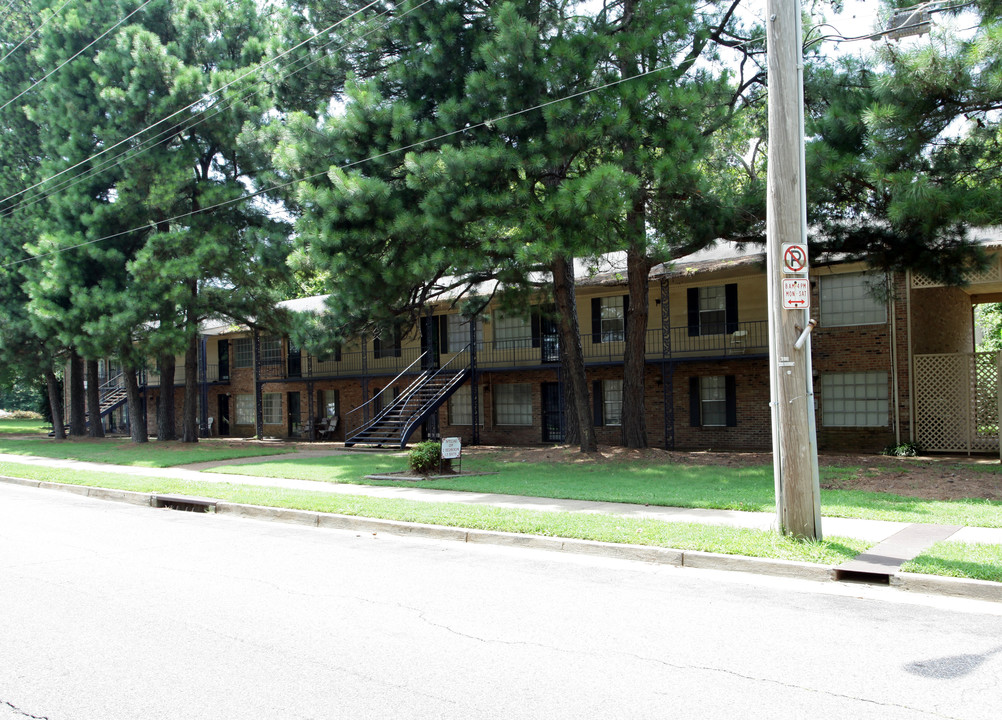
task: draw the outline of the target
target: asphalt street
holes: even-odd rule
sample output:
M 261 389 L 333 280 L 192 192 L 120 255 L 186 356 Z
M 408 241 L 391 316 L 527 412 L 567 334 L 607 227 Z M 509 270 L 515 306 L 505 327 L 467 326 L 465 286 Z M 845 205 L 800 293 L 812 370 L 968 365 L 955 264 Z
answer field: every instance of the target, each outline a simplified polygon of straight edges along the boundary
M 905 593 L 887 588 L 792 580 L 514 548 L 315 528 L 127 505 L 39 489 L 0 485 L 0 717 L 104 720 L 162 718 L 972 718 L 997 718 L 1002 697 L 1002 605 Z

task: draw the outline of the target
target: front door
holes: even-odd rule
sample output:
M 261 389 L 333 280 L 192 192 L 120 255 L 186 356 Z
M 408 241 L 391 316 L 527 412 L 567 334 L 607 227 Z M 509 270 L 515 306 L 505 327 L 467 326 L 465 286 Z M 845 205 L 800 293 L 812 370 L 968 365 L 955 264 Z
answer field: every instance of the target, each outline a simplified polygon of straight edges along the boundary
M 221 393 L 218 397 L 218 436 L 228 436 L 230 432 L 229 413 L 229 396 Z
M 564 438 L 564 429 L 562 403 L 559 383 L 553 382 L 546 382 L 541 385 L 542 411 L 542 442 L 562 442 Z
M 301 396 L 300 392 L 287 392 L 288 421 L 288 435 L 291 437 L 299 437 L 301 430 Z

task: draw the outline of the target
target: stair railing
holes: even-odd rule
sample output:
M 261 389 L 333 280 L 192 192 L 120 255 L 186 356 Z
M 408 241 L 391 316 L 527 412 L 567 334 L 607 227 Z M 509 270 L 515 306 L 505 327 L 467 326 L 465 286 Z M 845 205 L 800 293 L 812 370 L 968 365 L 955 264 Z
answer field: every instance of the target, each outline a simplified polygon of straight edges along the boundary
M 420 362 L 429 353 L 425 352 L 419 356 L 392 380 L 378 393 L 371 398 L 366 402 L 345 414 L 346 426 L 349 418 L 354 414 L 366 408 L 372 404 L 396 383 L 400 378 L 409 373 L 414 366 Z M 374 425 L 397 401 L 384 408 L 368 421 L 360 425 L 356 430 L 352 431 L 352 437 L 356 436 Z M 421 375 L 416 380 L 410 384 L 404 394 L 410 391 L 413 386 L 421 381 Z M 346 433 L 346 440 L 350 440 Z

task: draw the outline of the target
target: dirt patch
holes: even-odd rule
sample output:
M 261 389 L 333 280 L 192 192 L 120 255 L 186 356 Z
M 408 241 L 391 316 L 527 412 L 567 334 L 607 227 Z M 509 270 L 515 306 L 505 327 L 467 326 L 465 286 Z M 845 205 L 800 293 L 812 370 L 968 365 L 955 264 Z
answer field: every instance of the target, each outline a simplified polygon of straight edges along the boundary
M 851 489 L 931 499 L 952 500 L 966 498 L 978 498 L 1002 501 L 1002 468 L 997 457 L 983 456 L 930 456 L 903 458 L 864 454 L 823 453 L 818 456 L 822 471 L 822 487 L 829 489 Z M 636 450 L 619 447 L 600 447 L 598 453 L 581 454 L 574 446 L 550 446 L 546 447 L 488 447 L 464 448 L 464 457 L 486 456 L 509 462 L 546 462 L 608 464 L 630 462 L 648 462 L 652 464 L 709 465 L 727 467 L 740 467 L 772 464 L 772 453 L 730 452 L 701 452 L 670 451 L 654 448 Z

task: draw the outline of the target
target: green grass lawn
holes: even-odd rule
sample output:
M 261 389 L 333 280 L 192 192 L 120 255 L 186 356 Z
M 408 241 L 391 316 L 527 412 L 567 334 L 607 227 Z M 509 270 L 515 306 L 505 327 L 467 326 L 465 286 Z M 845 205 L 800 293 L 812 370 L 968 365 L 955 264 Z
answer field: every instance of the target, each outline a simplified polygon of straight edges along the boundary
M 495 472 L 499 474 L 421 481 L 417 485 L 441 489 L 681 507 L 773 512 L 775 508 L 773 476 L 771 466 L 741 467 L 630 463 L 614 464 L 505 462 L 495 459 L 464 459 L 463 471 Z M 887 494 L 844 490 L 821 490 L 822 511 L 826 516 L 1002 528 L 1002 503 L 981 500 L 933 501 Z M 281 477 L 340 483 L 354 483 L 414 487 L 414 481 L 365 480 L 362 476 L 403 470 L 407 468 L 406 457 L 362 454 L 300 459 L 273 460 L 213 470 L 262 477 Z M 822 468 L 822 480 L 856 472 L 856 468 Z
M 458 527 L 557 537 L 582 539 L 811 562 L 829 565 L 840 564 L 868 548 L 868 543 L 855 539 L 832 537 L 820 542 L 801 542 L 772 532 L 686 523 L 674 523 L 581 513 L 567 513 L 511 509 L 448 503 L 431 503 L 394 499 L 384 499 L 206 482 L 191 482 L 168 479 L 71 470 L 0 462 L 0 474 L 44 481 L 146 492 L 175 493 L 213 498 L 233 502 Z
M 52 426 L 40 420 L 16 419 L 4 418 L 0 420 L 0 435 L 9 434 L 33 434 L 46 435 Z
M 1002 582 L 1002 545 L 974 544 L 944 541 L 935 544 L 901 568 L 903 572 L 929 574 L 953 577 L 968 578 Z
M 272 447 L 250 444 L 243 446 L 234 446 L 225 441 L 204 438 L 197 443 L 163 442 L 151 441 L 144 444 L 134 444 L 130 440 L 121 438 L 57 440 L 48 437 L 30 438 L 13 438 L 0 436 L 0 453 L 37 456 L 145 467 L 168 467 L 192 463 L 281 454 L 295 451 L 294 445 Z

